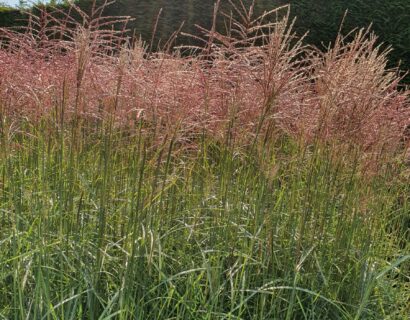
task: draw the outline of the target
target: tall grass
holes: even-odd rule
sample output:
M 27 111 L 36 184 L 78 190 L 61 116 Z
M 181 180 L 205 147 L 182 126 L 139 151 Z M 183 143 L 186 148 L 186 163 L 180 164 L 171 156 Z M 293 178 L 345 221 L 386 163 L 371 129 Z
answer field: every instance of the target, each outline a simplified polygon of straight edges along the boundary
M 106 22 L 99 15 L 102 8 L 95 7 L 90 18 L 74 6 L 85 21 L 75 26 L 69 16 L 57 21 L 50 12 L 33 18 L 25 34 L 4 30 L 4 43 L 0 53 L 1 176 L 0 181 L 0 318 L 9 319 L 405 319 L 408 314 L 409 276 L 409 178 L 403 155 L 406 149 L 405 127 L 409 122 L 408 91 L 397 89 L 398 77 L 392 70 L 385 70 L 386 53 L 374 47 L 374 36 L 363 30 L 349 44 L 339 35 L 334 47 L 323 53 L 302 45 L 293 33 L 287 17 L 271 20 L 284 7 L 257 17 L 240 3 L 232 3 L 235 14 L 225 14 L 227 33 L 202 29 L 204 48 L 175 48 L 171 54 L 172 38 L 160 53 L 150 53 L 146 46 L 104 26 Z M 195 50 L 191 56 L 181 55 L 181 50 Z M 110 23 L 126 22 L 126 17 L 113 19 Z M 214 19 L 218 18 L 218 2 Z

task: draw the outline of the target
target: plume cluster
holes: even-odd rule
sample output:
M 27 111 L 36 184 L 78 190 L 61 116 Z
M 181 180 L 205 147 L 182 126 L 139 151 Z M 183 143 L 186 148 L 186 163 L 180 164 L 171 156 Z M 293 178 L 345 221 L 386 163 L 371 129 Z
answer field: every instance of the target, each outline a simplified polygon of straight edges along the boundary
M 181 139 L 205 133 L 216 138 L 224 138 L 228 134 L 235 142 L 246 144 L 271 132 L 288 134 L 308 143 L 314 140 L 346 142 L 357 144 L 365 154 L 396 151 L 406 139 L 404 130 L 410 123 L 409 90 L 399 87 L 400 75 L 397 70 L 386 70 L 388 52 L 377 45 L 377 38 L 368 30 L 361 30 L 346 37 L 338 35 L 333 45 L 323 50 L 304 45 L 302 37 L 297 37 L 292 30 L 293 21 L 289 21 L 289 6 L 281 7 L 254 17 L 252 4 L 248 9 L 240 2 L 232 2 L 232 13 L 219 11 L 219 1 L 215 5 L 213 26 L 208 30 L 198 25 L 198 35 L 194 36 L 202 46 L 173 46 L 177 33 L 158 51 L 154 52 L 141 41 L 127 36 L 126 24 L 130 17 L 105 17 L 101 14 L 104 8 L 94 6 L 89 16 L 73 4 L 68 12 L 43 10 L 39 16 L 31 16 L 26 29 L 22 30 L 2 29 L 0 55 L 0 106 L 1 117 L 17 123 L 23 118 L 32 121 L 47 118 L 62 126 L 75 120 L 90 121 L 113 120 L 116 126 L 131 127 L 142 119 L 145 130 L 154 130 L 160 135 L 177 132 Z M 216 27 L 218 19 L 222 19 L 226 28 L 223 32 Z

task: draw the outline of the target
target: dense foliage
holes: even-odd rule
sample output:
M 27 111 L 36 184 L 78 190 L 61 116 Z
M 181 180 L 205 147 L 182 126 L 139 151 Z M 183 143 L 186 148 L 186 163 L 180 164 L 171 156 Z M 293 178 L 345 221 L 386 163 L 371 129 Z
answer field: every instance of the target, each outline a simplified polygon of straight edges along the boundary
M 13 27 L 20 26 L 24 24 L 23 20 L 27 18 L 27 16 L 23 14 L 18 10 L 7 7 L 1 7 L 0 5 L 0 27 Z
M 23 31 L 0 30 L 0 154 L 0 319 L 142 319 L 232 320 L 247 319 L 401 320 L 409 316 L 410 242 L 410 133 L 410 91 L 400 88 L 397 72 L 387 69 L 387 52 L 377 46 L 376 36 L 363 29 L 350 37 L 337 36 L 334 45 L 322 51 L 296 40 L 285 7 L 251 20 L 251 9 L 234 9 L 240 20 L 224 33 L 202 29 L 204 44 L 191 55 L 169 42 L 159 52 L 139 41 L 132 42 L 120 28 L 128 19 L 100 17 L 98 9 L 90 16 L 76 7 L 70 7 L 73 19 L 61 12 L 40 11 Z

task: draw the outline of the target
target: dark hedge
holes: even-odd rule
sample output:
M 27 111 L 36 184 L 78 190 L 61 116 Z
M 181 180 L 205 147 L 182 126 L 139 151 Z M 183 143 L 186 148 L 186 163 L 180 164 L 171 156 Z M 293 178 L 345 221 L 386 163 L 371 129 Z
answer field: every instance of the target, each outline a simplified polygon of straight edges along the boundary
M 299 35 L 309 30 L 309 34 L 306 41 L 317 46 L 327 45 L 335 39 L 343 16 L 346 10 L 348 11 L 342 30 L 344 34 L 357 27 L 366 27 L 373 23 L 372 28 L 379 37 L 380 41 L 387 45 L 391 45 L 394 49 L 390 56 L 390 67 L 397 66 L 401 61 L 401 70 L 410 70 L 410 0 L 287 0 L 258 0 L 256 4 L 256 14 L 273 7 L 290 2 L 292 16 L 297 16 L 296 29 Z M 184 32 L 195 33 L 195 23 L 206 27 L 210 26 L 214 0 L 117 0 L 117 2 L 106 9 L 105 15 L 130 15 L 136 19 L 129 25 L 137 34 L 141 34 L 143 39 L 149 41 L 151 37 L 152 27 L 159 10 L 163 9 L 156 36 L 156 43 L 160 38 L 166 39 L 178 28 L 181 22 L 185 20 Z M 0 27 L 21 25 L 25 15 L 16 10 L 0 10 Z M 80 0 L 77 4 L 86 11 L 91 7 L 92 0 Z M 189 40 L 179 37 L 179 44 Z M 227 0 L 222 0 L 223 7 L 227 8 Z M 410 77 L 407 77 L 406 82 L 410 84 Z M 250 0 L 243 1 L 249 4 Z

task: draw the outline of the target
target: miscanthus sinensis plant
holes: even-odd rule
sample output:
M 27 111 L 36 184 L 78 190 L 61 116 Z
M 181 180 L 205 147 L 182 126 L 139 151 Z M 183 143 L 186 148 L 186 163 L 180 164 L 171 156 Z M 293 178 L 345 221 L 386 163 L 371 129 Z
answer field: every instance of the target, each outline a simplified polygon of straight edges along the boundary
M 376 37 L 367 30 L 360 30 L 351 37 L 338 36 L 325 52 L 305 45 L 293 32 L 287 6 L 257 16 L 241 2 L 231 2 L 232 12 L 222 12 L 216 2 L 211 30 L 198 27 L 199 35 L 193 36 L 202 46 L 174 46 L 177 32 L 154 53 L 153 46 L 127 36 L 126 17 L 103 17 L 104 6 L 94 5 L 89 16 L 73 4 L 68 11 L 43 12 L 38 16 L 32 15 L 25 30 L 1 29 L 0 70 L 1 153 L 0 158 L 0 319 L 398 319 L 408 316 L 409 274 L 409 177 L 403 156 L 408 145 L 405 128 L 409 125 L 409 91 L 399 87 L 400 75 L 397 70 L 386 70 L 386 52 L 375 45 Z M 218 19 L 224 20 L 225 33 L 218 29 Z

